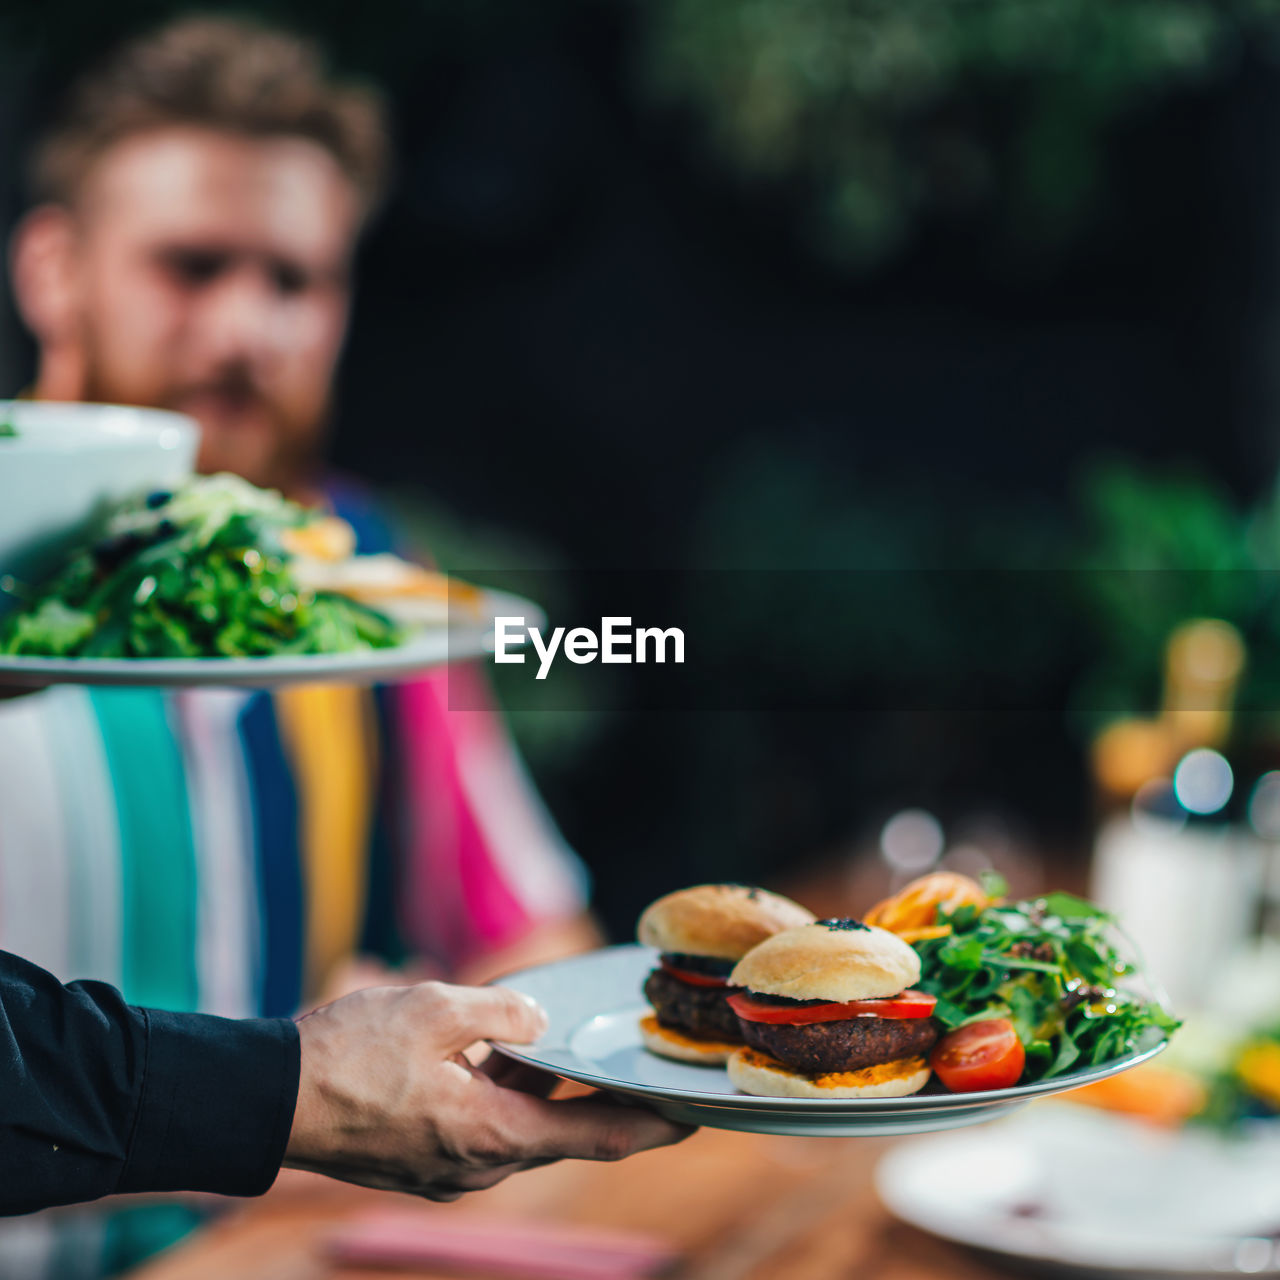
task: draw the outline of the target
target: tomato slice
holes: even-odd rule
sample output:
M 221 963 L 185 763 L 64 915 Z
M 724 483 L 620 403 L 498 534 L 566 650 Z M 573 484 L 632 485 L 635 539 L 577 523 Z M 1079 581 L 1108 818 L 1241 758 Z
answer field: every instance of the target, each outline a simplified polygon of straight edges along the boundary
M 936 1004 L 936 996 L 912 989 L 891 997 L 841 1003 L 837 1002 L 805 1006 L 782 1006 L 754 1000 L 744 992 L 729 996 L 728 1002 L 738 1016 L 748 1021 L 763 1023 L 794 1025 L 844 1020 L 860 1016 L 875 1016 L 893 1019 L 930 1017 Z
M 968 1092 L 1011 1087 L 1020 1079 L 1025 1063 L 1025 1051 L 1009 1019 L 997 1018 L 972 1023 L 945 1034 L 935 1047 L 929 1063 L 945 1087 L 956 1092 Z
M 694 986 L 707 987 L 719 987 L 723 988 L 729 985 L 726 977 L 695 973 L 690 971 L 673 966 L 663 961 L 660 968 L 680 980 Z

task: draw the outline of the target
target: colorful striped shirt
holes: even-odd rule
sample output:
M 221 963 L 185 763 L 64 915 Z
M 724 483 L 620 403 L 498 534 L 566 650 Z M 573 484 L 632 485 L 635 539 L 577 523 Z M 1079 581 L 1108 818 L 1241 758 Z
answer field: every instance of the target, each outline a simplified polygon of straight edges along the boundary
M 379 690 L 317 685 L 267 693 L 56 688 L 0 704 L 0 945 L 61 977 L 111 981 L 135 1004 L 238 1016 L 290 1014 L 320 993 L 335 967 L 358 952 L 392 962 L 420 956 L 444 975 L 516 941 L 536 925 L 578 914 L 587 902 L 586 872 L 557 834 L 493 710 L 451 710 L 449 688 L 467 684 L 459 705 L 482 706 L 483 674 L 464 665 Z M 166 1242 L 190 1224 L 188 1211 L 176 1207 L 116 1212 L 91 1207 L 0 1224 L 0 1275 L 92 1277 Z

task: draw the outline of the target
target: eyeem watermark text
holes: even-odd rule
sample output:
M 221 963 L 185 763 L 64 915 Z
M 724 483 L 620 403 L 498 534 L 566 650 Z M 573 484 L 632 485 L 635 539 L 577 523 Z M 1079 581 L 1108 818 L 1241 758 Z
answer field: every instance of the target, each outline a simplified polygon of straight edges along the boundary
M 603 616 L 599 634 L 587 627 L 556 627 L 547 639 L 539 628 L 527 625 L 523 616 L 495 617 L 495 661 L 499 663 L 525 663 L 525 654 L 516 649 L 528 639 L 538 655 L 539 669 L 535 678 L 543 681 L 559 652 L 578 665 L 598 661 L 608 664 L 624 664 L 654 662 L 683 664 L 685 660 L 685 636 L 680 628 L 632 628 L 632 617 Z

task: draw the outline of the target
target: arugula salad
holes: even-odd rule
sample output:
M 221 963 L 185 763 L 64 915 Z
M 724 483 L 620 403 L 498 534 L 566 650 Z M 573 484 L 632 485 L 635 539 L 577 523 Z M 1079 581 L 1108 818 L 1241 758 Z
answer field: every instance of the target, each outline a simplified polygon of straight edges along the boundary
M 1106 1062 L 1133 1051 L 1149 1028 L 1170 1035 L 1181 1023 L 1158 1003 L 1122 986 L 1137 975 L 1114 944 L 1115 922 L 1108 912 L 1067 893 L 1051 893 L 1044 897 L 1022 901 L 965 902 L 951 909 L 938 905 L 935 926 L 912 944 L 921 958 L 922 975 L 916 987 L 937 997 L 934 1015 L 949 1032 L 1001 1018 L 1011 1024 L 1026 1057 L 1021 1077 L 1023 1084 Z
M 340 593 L 309 587 L 296 572 L 309 554 L 337 560 L 353 550 L 349 526 L 227 474 L 192 479 L 176 491 L 156 491 L 117 507 L 92 543 L 75 553 L 59 574 L 34 590 L 13 589 L 23 603 L 0 622 L 0 654 L 69 657 L 237 657 L 331 653 L 390 647 L 401 641 L 400 627 L 383 613 Z

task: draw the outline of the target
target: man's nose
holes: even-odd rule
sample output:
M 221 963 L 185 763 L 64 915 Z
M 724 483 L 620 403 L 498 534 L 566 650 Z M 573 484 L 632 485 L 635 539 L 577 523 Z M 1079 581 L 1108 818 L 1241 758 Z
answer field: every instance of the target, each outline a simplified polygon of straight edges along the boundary
M 275 293 L 263 272 L 247 266 L 225 275 L 209 288 L 200 311 L 201 343 L 210 362 L 220 365 L 231 363 L 259 364 L 271 360 L 279 327 L 274 324 Z

